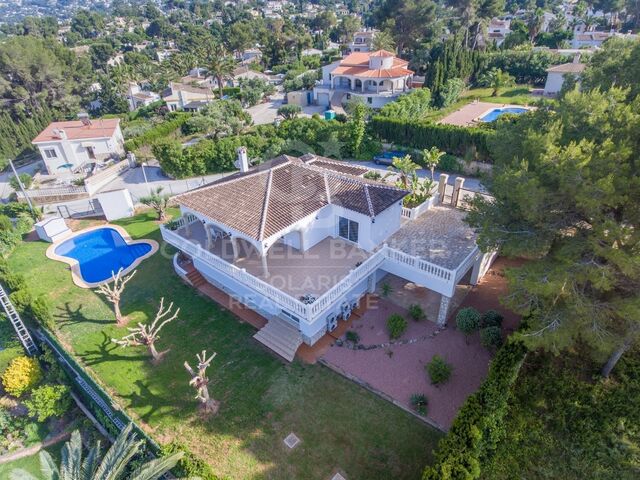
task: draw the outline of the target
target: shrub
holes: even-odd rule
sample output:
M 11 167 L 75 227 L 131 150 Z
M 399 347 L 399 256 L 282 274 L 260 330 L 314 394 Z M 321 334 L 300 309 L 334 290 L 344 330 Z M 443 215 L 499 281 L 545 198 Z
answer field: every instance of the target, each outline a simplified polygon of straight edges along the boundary
M 33 182 L 32 176 L 27 173 L 22 173 L 18 175 L 18 177 L 22 183 L 25 189 L 29 189 Z M 9 179 L 9 183 L 12 188 L 16 191 L 20 189 L 20 184 L 19 186 L 18 180 L 14 174 Z
M 483 462 L 490 460 L 496 444 L 503 434 L 504 420 L 511 391 L 527 352 L 526 346 L 519 342 L 512 342 L 501 348 L 491 363 L 487 377 L 476 393 L 470 396 L 459 411 L 448 434 L 439 444 L 434 463 L 424 471 L 422 480 L 441 480 L 445 478 L 461 478 L 472 480 L 479 478 L 482 472 Z
M 359 334 L 352 330 L 350 330 L 346 332 L 346 341 L 356 344 L 359 342 L 360 338 Z
M 42 372 L 39 364 L 37 360 L 33 358 L 29 358 L 25 356 L 21 356 L 13 359 L 5 371 L 2 376 L 2 383 L 6 392 L 15 397 L 19 397 L 33 388 L 39 382 L 42 377 Z
M 435 385 L 439 385 L 445 383 L 450 378 L 452 371 L 452 366 L 448 363 L 439 355 L 434 355 L 429 363 L 425 367 L 430 378 L 431 384 Z
M 501 346 L 502 342 L 502 335 L 501 328 L 497 326 L 488 326 L 490 327 L 483 328 L 480 332 L 480 337 L 481 343 L 485 348 L 492 349 L 496 349 Z
M 29 304 L 28 311 L 35 321 L 36 321 L 48 328 L 49 330 L 53 330 L 55 326 L 51 306 L 48 300 L 45 296 L 39 296 L 32 299 L 31 303 Z
M 9 231 L 13 230 L 13 224 L 11 220 L 8 216 L 4 215 L 0 215 L 0 230 L 3 231 Z
M 495 310 L 488 310 L 483 314 L 481 318 L 480 325 L 483 328 L 494 326 L 501 327 L 504 318 L 502 314 Z
M 65 414 L 68 410 L 70 406 L 70 402 L 69 387 L 62 385 L 44 385 L 34 389 L 31 394 L 31 398 L 24 402 L 32 417 L 36 417 L 40 423 L 51 417 L 59 417 Z
M 17 218 L 17 220 L 15 225 L 15 229 L 22 235 L 27 233 L 33 230 L 34 221 L 30 215 L 24 214 L 20 214 Z
M 388 297 L 393 291 L 393 287 L 387 282 L 383 282 L 381 286 L 381 292 L 383 297 Z
M 481 315 L 475 308 L 471 307 L 460 309 L 456 316 L 456 325 L 458 329 L 468 337 L 470 335 L 477 331 L 480 326 Z
M 6 283 L 6 285 L 11 291 L 15 291 L 23 289 L 27 287 L 25 278 L 22 274 L 18 274 L 3 270 L 0 276 L 2 280 Z
M 286 119 L 291 119 L 296 118 L 298 114 L 302 113 L 302 108 L 298 105 L 292 104 L 283 105 L 277 109 L 277 114 Z
M 424 394 L 420 393 L 415 393 L 411 395 L 410 402 L 411 404 L 418 414 L 425 416 L 427 413 L 428 399 Z
M 391 339 L 397 339 L 403 334 L 407 327 L 407 323 L 405 319 L 401 315 L 397 314 L 393 314 L 388 317 L 387 322 L 387 328 Z
M 443 171 L 453 173 L 462 173 L 462 166 L 460 160 L 455 155 L 445 154 L 439 159 L 437 169 Z
M 133 151 L 144 145 L 151 144 L 160 139 L 166 138 L 168 136 L 172 133 L 181 128 L 184 123 L 190 118 L 190 114 L 181 113 L 175 114 L 173 118 L 158 125 L 146 131 L 141 135 L 126 141 L 125 144 L 126 151 Z
M 422 320 L 426 318 L 426 315 L 422 307 L 418 304 L 411 304 L 408 309 L 409 313 L 409 314 L 413 320 L 418 321 Z
M 9 297 L 15 308 L 21 313 L 29 312 L 27 311 L 33 300 L 31 292 L 27 288 L 23 288 L 23 289 L 12 292 Z
M 409 119 L 403 119 L 389 118 L 378 115 L 373 117 L 369 125 L 372 132 L 380 138 L 389 142 L 414 148 L 421 149 L 436 147 L 444 151 L 463 156 L 470 150 L 475 150 L 479 159 L 486 161 L 490 159 L 489 143 L 496 135 L 495 131 L 487 127 L 465 127 L 443 124 L 438 124 L 428 121 Z
M 178 462 L 176 466 L 172 470 L 173 474 L 179 477 L 190 478 L 199 478 L 202 480 L 219 480 L 209 465 L 192 454 L 186 446 L 176 441 L 175 441 L 163 446 L 161 452 L 164 457 L 179 452 L 184 452 L 185 454 Z
M 370 180 L 379 181 L 382 177 L 382 175 L 377 171 L 373 170 L 369 170 L 362 176 L 365 178 Z

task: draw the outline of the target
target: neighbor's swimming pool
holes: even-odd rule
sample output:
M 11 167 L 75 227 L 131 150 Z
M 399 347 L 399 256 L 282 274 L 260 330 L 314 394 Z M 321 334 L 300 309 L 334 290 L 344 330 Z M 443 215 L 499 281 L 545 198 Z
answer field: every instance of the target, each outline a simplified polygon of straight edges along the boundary
M 103 227 L 82 233 L 63 242 L 55 248 L 54 253 L 59 256 L 66 257 L 77 261 L 79 268 L 79 273 L 85 283 L 98 283 L 112 278 L 112 272 L 117 273 L 121 267 L 124 271 L 140 258 L 150 253 L 153 245 L 144 241 L 129 244 L 116 229 L 108 227 Z
M 480 120 L 484 122 L 493 122 L 502 115 L 507 114 L 520 114 L 525 113 L 529 110 L 527 108 L 515 107 L 506 107 L 504 108 L 495 108 L 491 110 L 487 113 L 480 117 Z

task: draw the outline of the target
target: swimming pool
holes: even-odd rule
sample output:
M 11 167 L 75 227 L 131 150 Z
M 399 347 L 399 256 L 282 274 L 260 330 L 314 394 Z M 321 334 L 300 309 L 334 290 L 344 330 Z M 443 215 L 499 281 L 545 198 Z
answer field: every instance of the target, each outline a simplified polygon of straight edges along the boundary
M 493 122 L 502 115 L 507 114 L 521 114 L 527 112 L 528 110 L 527 108 L 517 107 L 507 107 L 503 108 L 495 108 L 491 110 L 485 114 L 481 117 L 480 116 L 480 121 L 487 122 Z
M 50 257 L 68 263 L 72 266 L 72 272 L 75 284 L 85 287 L 95 286 L 111 279 L 112 273 L 117 272 L 121 269 L 126 272 L 134 267 L 143 259 L 155 252 L 159 246 L 152 240 L 130 241 L 124 229 L 113 226 L 96 228 L 77 234 L 57 245 L 52 245 L 53 251 L 46 254 Z

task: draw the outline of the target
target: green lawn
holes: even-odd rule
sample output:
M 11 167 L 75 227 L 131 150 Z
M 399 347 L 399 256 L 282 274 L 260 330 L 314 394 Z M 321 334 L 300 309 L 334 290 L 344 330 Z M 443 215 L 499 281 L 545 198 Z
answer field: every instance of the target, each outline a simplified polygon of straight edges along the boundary
M 39 452 L 34 455 L 3 464 L 0 464 L 0 479 L 8 479 L 10 474 L 13 470 L 20 469 L 25 470 L 37 478 L 41 478 L 41 474 Z M 59 462 L 61 450 L 66 442 L 62 441 L 46 449 L 53 457 L 56 462 Z
M 182 283 L 173 271 L 167 245 L 141 264 L 135 277 L 128 285 L 122 301 L 123 312 L 134 322 L 143 321 L 153 315 L 162 295 L 181 309 L 179 318 L 163 330 L 157 349 L 172 349 L 160 365 L 152 366 L 142 348 L 123 349 L 110 342 L 111 338 L 122 336 L 127 330 L 115 328 L 111 307 L 92 291 L 74 286 L 66 265 L 45 258 L 46 243 L 22 243 L 9 259 L 11 267 L 24 274 L 35 292 L 48 294 L 54 305 L 61 338 L 128 411 L 160 442 L 179 439 L 210 464 L 218 474 L 234 479 L 327 479 L 335 468 L 341 468 L 352 479 L 415 479 L 431 457 L 431 452 L 441 435 L 401 410 L 323 367 L 296 363 L 286 365 L 264 350 L 251 338 L 254 330 L 211 301 L 196 294 L 192 288 Z M 202 348 L 218 353 L 209 371 L 212 395 L 223 402 L 218 416 L 206 419 L 199 415 L 183 362 L 192 361 Z M 135 238 L 160 238 L 158 226 L 149 213 L 119 223 Z M 303 441 L 294 451 L 286 451 L 282 439 L 293 430 Z

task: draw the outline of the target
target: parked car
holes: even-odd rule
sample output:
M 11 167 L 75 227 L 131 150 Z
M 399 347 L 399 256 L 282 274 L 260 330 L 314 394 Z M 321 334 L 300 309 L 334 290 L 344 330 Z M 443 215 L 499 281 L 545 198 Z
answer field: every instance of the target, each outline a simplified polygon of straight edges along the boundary
M 402 157 L 406 155 L 406 152 L 400 151 L 388 151 L 375 156 L 373 159 L 374 163 L 378 165 L 391 165 L 394 157 Z

